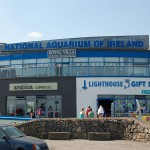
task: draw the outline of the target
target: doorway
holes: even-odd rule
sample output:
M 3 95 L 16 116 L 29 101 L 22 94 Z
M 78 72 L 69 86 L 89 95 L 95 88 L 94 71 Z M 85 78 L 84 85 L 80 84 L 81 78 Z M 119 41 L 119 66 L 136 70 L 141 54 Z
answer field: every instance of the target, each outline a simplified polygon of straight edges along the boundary
M 98 99 L 97 102 L 97 110 L 100 106 L 101 105 L 104 109 L 104 117 L 111 117 L 112 110 L 110 109 L 112 109 L 112 105 L 113 101 L 112 99 Z
M 49 118 L 60 118 L 62 115 L 62 96 L 57 95 L 55 96 L 48 96 L 47 99 L 48 97 L 47 102 L 47 113 L 48 111 L 47 116 Z

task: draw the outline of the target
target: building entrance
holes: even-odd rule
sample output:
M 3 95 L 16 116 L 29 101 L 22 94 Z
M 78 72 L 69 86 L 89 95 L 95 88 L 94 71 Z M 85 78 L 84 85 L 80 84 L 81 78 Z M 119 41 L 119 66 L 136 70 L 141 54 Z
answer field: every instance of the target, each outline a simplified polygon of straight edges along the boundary
M 107 117 L 111 117 L 111 114 L 113 110 L 110 109 L 112 109 L 112 105 L 113 101 L 112 99 L 98 99 L 97 102 L 98 109 L 100 105 L 103 106 L 104 110 L 104 116 Z

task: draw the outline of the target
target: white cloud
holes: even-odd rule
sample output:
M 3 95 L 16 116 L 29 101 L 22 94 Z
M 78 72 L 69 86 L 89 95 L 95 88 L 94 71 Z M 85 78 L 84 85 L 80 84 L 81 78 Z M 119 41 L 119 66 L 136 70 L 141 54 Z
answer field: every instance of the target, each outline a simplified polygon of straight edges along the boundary
M 28 35 L 26 36 L 31 37 L 42 37 L 44 35 L 42 33 L 38 32 L 31 32 L 26 34 Z

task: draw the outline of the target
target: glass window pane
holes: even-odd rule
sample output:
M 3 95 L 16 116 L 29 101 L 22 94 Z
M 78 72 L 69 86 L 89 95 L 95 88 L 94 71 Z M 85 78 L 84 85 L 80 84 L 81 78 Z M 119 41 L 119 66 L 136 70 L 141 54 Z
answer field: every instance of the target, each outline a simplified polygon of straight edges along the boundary
M 23 76 L 25 77 L 32 76 L 36 76 L 36 66 L 35 68 L 31 67 L 33 68 L 27 68 L 29 67 L 23 69 Z M 21 73 L 21 72 L 20 71 L 20 73 Z
M 124 113 L 124 100 L 120 100 L 119 99 L 115 100 L 115 112 L 117 115 L 118 116 L 122 116 L 122 113 Z
M 26 106 L 25 100 L 16 100 L 16 116 L 25 116 L 26 115 L 26 111 L 24 110 L 26 110 L 25 106 Z
M 104 62 L 99 63 L 97 62 L 92 62 L 94 63 L 89 63 L 89 66 L 104 66 Z
M 65 62 L 69 62 L 69 58 L 63 58 L 62 61 Z
M 97 66 L 93 68 L 93 71 L 94 75 L 98 75 L 103 76 L 104 75 L 105 69 L 104 67 L 97 67 Z
M 17 68 L 15 69 L 16 77 L 22 77 L 23 75 L 23 69 L 21 68 Z
M 125 102 L 125 111 L 127 112 L 136 111 L 135 103 L 135 99 L 126 99 Z
M 37 70 L 37 76 L 47 76 L 48 74 L 48 73 L 47 69 L 48 71 L 47 67 L 38 67 Z
M 45 58 L 43 59 L 37 59 L 37 63 L 49 63 L 49 59 Z
M 8 96 L 7 99 L 7 107 L 6 114 L 9 116 L 15 116 L 16 105 L 15 96 Z
M 0 64 L 0 66 L 3 66 L 10 65 L 10 61 L 1 61 Z
M 104 75 L 114 75 L 112 76 L 116 75 L 117 71 L 117 67 L 104 67 Z
M 137 67 L 134 67 L 134 75 L 143 76 L 148 76 L 148 68 L 146 67 L 141 67 L 143 66 L 139 67 L 141 66 Z
M 51 76 L 55 76 L 56 74 L 56 67 L 54 66 L 50 66 L 47 71 L 48 71 L 48 75 Z
M 124 57 L 120 57 L 120 62 L 124 62 L 128 63 L 129 62 L 133 62 L 133 58 Z
M 105 62 L 119 62 L 119 57 L 106 57 L 104 58 Z
M 134 63 L 139 63 L 137 62 L 142 63 L 148 63 L 148 58 L 134 58 Z
M 133 62 L 133 58 L 131 58 L 125 57 L 123 62 Z
M 11 65 L 16 64 L 22 65 L 22 60 L 11 60 Z
M 36 59 L 24 59 L 23 61 L 23 65 L 24 64 L 36 63 Z
M 78 58 L 80 57 L 76 58 L 78 57 L 74 58 L 73 57 L 73 62 L 88 62 L 88 57 L 82 58 Z
M 62 67 L 62 75 L 64 76 L 68 76 L 69 74 L 69 69 L 68 64 L 63 64 Z
M 120 62 L 124 62 L 124 58 L 122 57 L 120 57 Z
M 10 66 L 12 67 L 10 68 L 14 68 L 21 69 L 22 67 L 22 63 L 21 65 L 19 64 L 14 64 Z
M 103 62 L 104 60 L 104 58 L 102 57 L 90 57 L 89 60 L 89 62 Z
M 51 64 L 45 63 L 44 64 L 42 63 L 38 64 L 37 63 L 37 67 L 49 67 L 50 65 Z
M 94 74 L 94 67 L 90 66 L 92 67 L 89 67 L 89 73 L 92 77 Z
M 147 101 L 147 113 L 150 114 L 150 97 Z
M 62 63 L 62 58 L 56 58 L 55 61 L 56 62 Z
M 82 73 L 81 68 L 82 67 L 72 67 L 71 70 L 72 75 L 71 73 L 72 76 L 77 76 L 81 75 L 81 71 Z

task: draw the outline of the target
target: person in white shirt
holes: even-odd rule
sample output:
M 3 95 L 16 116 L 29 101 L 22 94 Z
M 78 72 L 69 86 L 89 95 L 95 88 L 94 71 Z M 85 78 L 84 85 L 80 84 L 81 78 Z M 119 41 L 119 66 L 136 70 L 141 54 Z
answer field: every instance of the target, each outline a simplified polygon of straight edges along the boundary
M 100 105 L 98 111 L 98 117 L 101 118 L 104 116 L 104 110 L 103 106 Z

